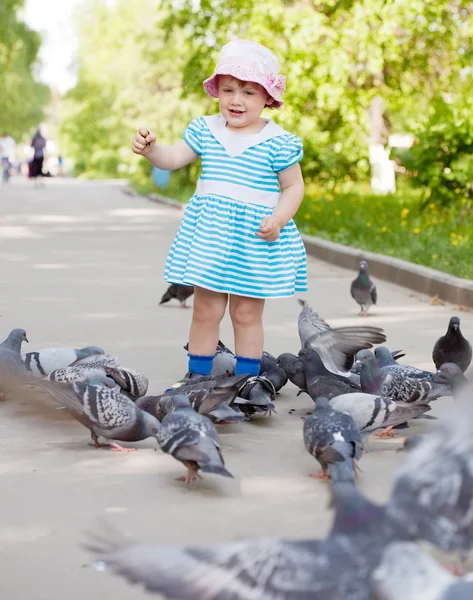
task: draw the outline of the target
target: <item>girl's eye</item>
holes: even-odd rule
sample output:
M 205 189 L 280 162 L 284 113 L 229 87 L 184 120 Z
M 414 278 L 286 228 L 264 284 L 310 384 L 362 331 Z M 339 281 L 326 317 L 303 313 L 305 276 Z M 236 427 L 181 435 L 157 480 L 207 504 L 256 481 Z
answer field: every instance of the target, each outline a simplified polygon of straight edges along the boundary
M 248 90 L 244 92 L 248 95 L 254 95 L 254 92 L 250 91 L 249 92 Z

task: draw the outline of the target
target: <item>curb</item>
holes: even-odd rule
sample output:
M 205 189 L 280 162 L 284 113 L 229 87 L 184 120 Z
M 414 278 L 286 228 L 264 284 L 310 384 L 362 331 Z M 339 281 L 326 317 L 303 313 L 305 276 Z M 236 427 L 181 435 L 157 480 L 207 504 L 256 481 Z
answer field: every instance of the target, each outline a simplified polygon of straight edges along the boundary
M 186 203 L 183 203 L 171 198 L 155 193 L 151 193 L 147 195 L 142 195 L 135 191 L 131 186 L 127 185 L 124 189 L 124 193 L 130 196 L 138 197 L 142 198 L 146 198 L 156 203 L 164 204 L 173 208 L 179 209 L 183 209 L 186 205 Z
M 457 277 L 426 267 L 388 256 L 374 253 L 336 243 L 309 235 L 303 234 L 302 238 L 306 248 L 307 254 L 325 261 L 357 272 L 359 268 L 359 261 L 364 258 L 368 261 L 370 275 L 430 296 L 435 296 L 450 303 L 473 308 L 473 281 Z

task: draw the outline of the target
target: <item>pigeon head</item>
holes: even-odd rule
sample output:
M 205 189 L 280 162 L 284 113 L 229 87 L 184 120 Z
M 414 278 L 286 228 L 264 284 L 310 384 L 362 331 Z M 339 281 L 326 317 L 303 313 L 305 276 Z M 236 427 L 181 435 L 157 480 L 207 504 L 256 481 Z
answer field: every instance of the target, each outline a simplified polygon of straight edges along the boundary
M 21 352 L 21 346 L 24 341 L 29 342 L 26 335 L 26 331 L 23 329 L 17 328 L 12 330 L 2 345 L 8 348 L 17 352 Z
M 116 382 L 111 378 L 105 375 L 97 374 L 87 379 L 87 383 L 90 385 L 100 386 L 107 387 L 113 389 L 117 386 Z
M 139 413 L 140 427 L 141 431 L 149 437 L 156 437 L 159 432 L 161 426 L 157 418 L 147 412 L 143 411 L 138 411 Z
M 393 359 L 391 353 L 388 348 L 382 346 L 375 348 L 374 355 L 376 358 L 378 365 L 381 367 L 393 364 L 395 364 Z
M 371 350 L 367 349 L 361 349 L 356 355 L 356 361 L 362 362 L 365 359 L 370 357 L 374 357 L 374 353 Z
M 87 357 L 97 355 L 101 355 L 105 354 L 105 352 L 102 348 L 95 346 L 87 346 L 89 347 L 79 348 L 81 349 L 76 349 L 77 359 L 78 360 L 80 360 Z
M 323 409 L 330 408 L 330 404 L 328 398 L 326 397 L 320 396 L 316 398 L 315 406 L 316 404 L 316 409 Z
M 454 389 L 456 385 L 461 384 L 467 381 L 467 379 L 463 373 L 458 365 L 454 363 L 444 363 L 440 368 L 437 373 L 433 376 L 433 380 L 437 382 L 442 383 L 448 382 Z
M 188 397 L 182 394 L 178 394 L 180 395 L 175 395 L 173 399 L 175 408 L 176 411 L 182 409 L 192 409 L 190 401 Z
M 368 272 L 368 264 L 365 260 L 361 260 L 360 263 L 360 272 Z
M 318 352 L 311 348 L 307 347 L 300 350 L 298 355 L 306 373 L 307 374 L 324 374 L 328 372 Z
M 294 354 L 288 353 L 281 353 L 277 358 L 276 364 L 282 368 L 285 369 L 289 369 L 290 367 L 297 358 Z
M 369 355 L 361 359 L 362 369 L 360 375 L 360 380 L 362 391 L 369 393 L 378 393 L 380 387 L 382 383 L 382 379 L 383 375 L 376 361 L 374 354 Z
M 455 332 L 459 330 L 460 326 L 460 321 L 459 317 L 455 316 L 452 316 L 449 322 L 449 328 L 448 326 L 449 331 L 451 331 Z

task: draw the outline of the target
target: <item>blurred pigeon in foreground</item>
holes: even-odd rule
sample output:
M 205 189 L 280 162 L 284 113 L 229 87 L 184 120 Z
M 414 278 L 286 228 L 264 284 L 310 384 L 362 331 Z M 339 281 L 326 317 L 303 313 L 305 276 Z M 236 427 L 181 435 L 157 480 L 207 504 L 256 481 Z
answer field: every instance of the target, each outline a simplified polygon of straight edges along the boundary
M 446 363 L 456 363 L 464 373 L 466 371 L 472 359 L 472 347 L 468 340 L 466 340 L 462 334 L 460 327 L 460 319 L 454 315 L 450 320 L 446 334 L 438 339 L 434 346 L 432 356 L 434 362 L 437 369 Z
M 98 378 L 90 383 L 82 382 L 74 382 L 70 385 L 62 384 L 46 381 L 37 381 L 36 387 L 46 392 L 48 396 L 66 407 L 74 418 L 90 430 L 93 443 L 91 445 L 98 447 L 111 447 L 116 450 L 125 451 L 130 451 L 135 449 L 123 448 L 115 442 L 109 444 L 100 444 L 98 438 L 103 437 L 107 439 L 131 442 L 144 440 L 157 434 L 160 424 L 155 417 L 141 410 L 129 399 L 116 390 L 105 386 L 110 382 L 114 386 L 115 382 L 106 378 Z
M 455 398 L 461 390 L 468 384 L 468 380 L 458 365 L 453 363 L 444 363 L 440 368 L 437 374 L 436 374 L 439 380 L 444 380 L 451 386 L 452 391 Z
M 352 483 L 334 482 L 332 486 L 335 517 L 331 533 L 324 541 L 314 540 L 247 539 L 214 546 L 168 547 L 133 543 L 114 534 L 94 535 L 85 547 L 97 557 L 97 570 L 108 568 L 133 583 L 140 583 L 150 592 L 170 599 L 191 600 L 319 600 L 371 600 L 371 574 L 378 565 L 382 551 L 387 543 L 396 535 L 385 518 L 384 509 L 366 500 L 356 489 Z
M 368 270 L 368 263 L 363 259 L 360 263 L 359 273 L 351 285 L 350 291 L 352 296 L 361 307 L 360 316 L 366 316 L 371 305 L 375 305 L 377 302 L 377 292 L 375 284 L 370 278 Z
M 411 403 L 424 404 L 445 395 L 451 395 L 451 389 L 449 385 L 445 383 L 439 383 L 413 377 L 406 376 L 400 373 L 389 373 L 378 367 L 374 354 L 363 353 L 358 353 L 357 358 L 361 355 L 362 369 L 360 377 L 362 391 L 367 393 L 378 394 L 384 397 L 389 397 L 396 401 Z
M 417 544 L 405 542 L 398 542 L 389 545 L 383 553 L 381 563 L 373 575 L 375 598 L 381 600 L 471 600 L 473 596 L 473 581 L 460 580 L 444 568 L 432 557 L 421 549 Z
M 330 407 L 337 411 L 350 415 L 360 430 L 363 440 L 367 438 L 370 433 L 375 431 L 378 437 L 393 436 L 392 428 L 411 419 L 413 419 L 431 410 L 430 406 L 426 404 L 411 404 L 397 403 L 389 398 L 359 392 L 357 393 L 343 394 L 335 397 L 330 400 Z M 381 429 L 384 431 L 376 431 Z
M 21 356 L 27 370 L 31 372 L 34 376 L 42 377 L 54 370 L 65 367 L 89 357 L 104 354 L 104 350 L 96 346 L 89 346 L 77 349 L 71 348 L 47 348 L 39 351 L 26 353 Z
M 297 355 L 289 353 L 283 353 L 277 357 L 277 363 L 284 371 L 289 380 L 302 391 L 306 391 L 306 384 L 304 368 Z
M 186 466 L 188 470 L 187 476 L 181 477 L 176 479 L 187 482 L 190 486 L 195 478 L 199 477 L 198 473 L 199 469 L 205 472 L 218 474 L 227 477 L 234 477 L 225 467 L 224 462 L 220 449 L 219 437 L 212 422 L 206 417 L 198 414 L 193 410 L 187 397 L 180 395 L 174 396 L 175 411 L 166 415 L 161 423 L 161 427 L 158 433 L 157 438 L 162 451 L 171 455 Z
M 298 300 L 302 308 L 298 318 L 298 328 L 302 348 L 310 347 L 318 352 L 325 365 L 330 371 L 346 375 L 353 365 L 355 355 L 360 349 L 370 348 L 375 344 L 383 343 L 387 340 L 383 330 L 377 327 L 365 326 L 353 326 L 341 327 L 332 329 L 328 324 L 316 314 L 304 300 Z
M 319 396 L 323 396 L 330 399 L 337 395 L 355 392 L 359 392 L 360 388 L 346 378 L 329 371 L 325 366 L 318 353 L 314 350 L 310 348 L 304 348 L 299 353 L 299 359 L 302 364 L 304 370 L 307 392 L 314 401 Z
M 311 477 L 326 479 L 330 476 L 333 481 L 353 481 L 354 477 L 353 471 L 357 466 L 357 462 L 361 457 L 363 449 L 361 434 L 353 419 L 349 415 L 333 410 L 330 405 L 328 399 L 323 397 L 317 397 L 315 409 L 311 416 L 304 421 L 303 433 L 304 441 L 307 450 L 319 462 L 322 468 L 322 473 L 313 475 Z
M 182 308 L 187 308 L 186 300 L 194 294 L 194 287 L 192 286 L 180 284 L 171 284 L 166 291 L 162 297 L 159 303 L 161 305 L 168 302 L 173 299 L 177 299 L 181 304 Z

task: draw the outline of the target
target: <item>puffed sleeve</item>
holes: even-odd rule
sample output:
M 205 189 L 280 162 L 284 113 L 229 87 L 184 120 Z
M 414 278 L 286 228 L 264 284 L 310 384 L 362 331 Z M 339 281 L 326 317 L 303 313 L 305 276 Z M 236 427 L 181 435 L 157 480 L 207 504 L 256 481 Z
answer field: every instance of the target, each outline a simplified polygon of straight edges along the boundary
M 184 141 L 188 144 L 193 151 L 200 155 L 202 154 L 203 144 L 202 136 L 203 132 L 204 124 L 204 119 L 201 117 L 193 120 L 189 125 L 183 132 L 183 137 Z
M 302 141 L 295 135 L 290 134 L 280 138 L 280 145 L 275 155 L 273 162 L 273 170 L 277 173 L 282 172 L 300 161 L 304 157 Z

